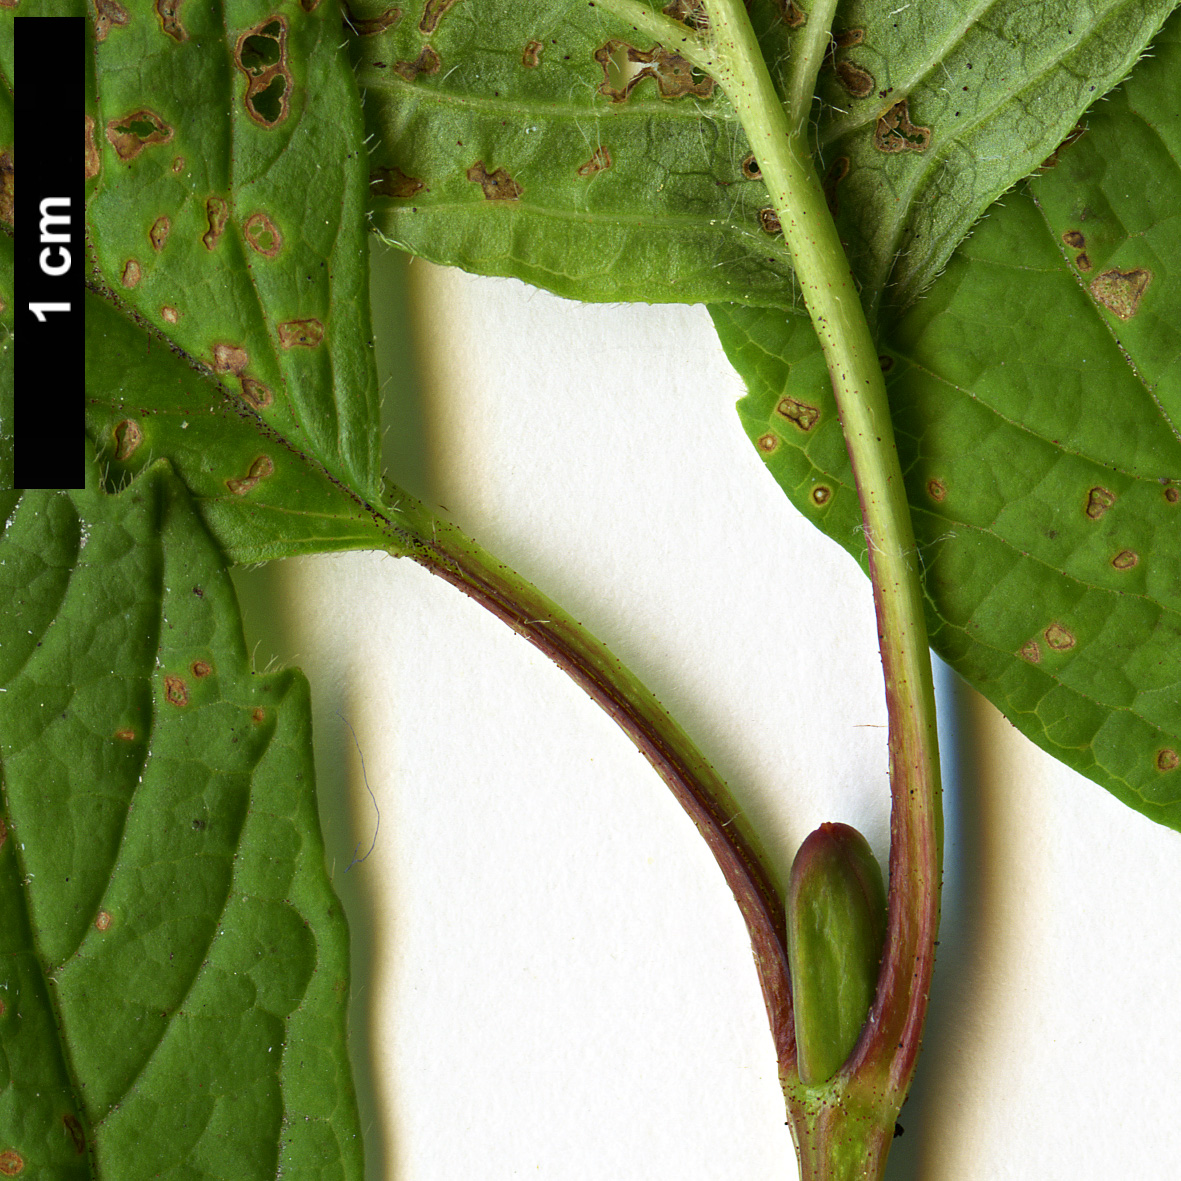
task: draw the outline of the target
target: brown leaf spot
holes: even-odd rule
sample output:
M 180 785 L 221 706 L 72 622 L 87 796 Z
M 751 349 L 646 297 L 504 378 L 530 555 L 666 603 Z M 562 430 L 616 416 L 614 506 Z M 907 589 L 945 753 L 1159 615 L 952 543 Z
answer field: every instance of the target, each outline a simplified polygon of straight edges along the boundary
M 804 432 L 812 430 L 820 418 L 820 410 L 816 407 L 805 403 L 793 397 L 785 395 L 776 406 L 775 413 L 791 422 Z
M 129 259 L 125 264 L 121 277 L 121 284 L 126 288 L 133 288 L 140 282 L 142 275 L 141 267 L 137 260 L 133 259 Z
M 135 731 L 130 728 L 123 728 L 115 732 L 114 737 L 122 741 L 133 741 L 136 736 Z
M 1019 656 L 1028 661 L 1035 664 L 1040 663 L 1042 656 L 1040 647 L 1036 640 L 1031 639 L 1024 644 L 1019 652 Z
M 874 146 L 880 151 L 890 154 L 911 151 L 922 152 L 928 148 L 931 140 L 930 128 L 917 126 L 910 121 L 908 100 L 903 99 L 892 107 L 878 119 L 874 135 Z
M 259 482 L 273 474 L 274 468 L 273 462 L 269 456 L 263 455 L 253 461 L 246 477 L 226 480 L 226 485 L 233 494 L 242 495 L 254 488 Z
M 104 910 L 100 910 L 97 915 L 94 924 L 95 928 L 100 931 L 106 931 L 111 925 L 112 921 L 112 917 L 110 913 Z
M 1055 622 L 1045 629 L 1044 636 L 1047 644 L 1056 651 L 1065 651 L 1075 646 L 1076 640 L 1073 634 L 1061 623 Z
M 811 499 L 816 506 L 823 506 L 828 503 L 832 495 L 831 489 L 825 485 L 818 485 L 811 491 Z
M 623 41 L 611 38 L 594 52 L 593 56 L 603 69 L 604 79 L 597 91 L 617 104 L 626 101 L 635 87 L 648 78 L 655 79 L 661 98 L 673 99 L 694 96 L 706 99 L 712 95 L 715 83 L 713 78 L 706 76 L 695 80 L 692 65 L 684 57 L 666 50 L 659 44 L 654 44 L 651 50 L 642 51 Z M 617 85 L 611 80 L 620 74 L 620 51 L 625 51 L 626 62 L 643 66 L 639 71 L 631 72 L 622 86 Z
M 409 176 L 397 167 L 381 167 L 370 175 L 370 190 L 375 194 L 403 200 L 411 198 L 421 192 L 430 191 L 422 180 Z
M 251 215 L 243 225 L 243 232 L 247 242 L 257 253 L 272 259 L 278 255 L 283 245 L 283 238 L 277 227 L 267 214 L 260 211 Z
M 833 160 L 825 174 L 822 185 L 826 201 L 831 214 L 835 218 L 839 211 L 839 203 L 837 191 L 837 186 L 848 174 L 850 167 L 850 159 L 846 156 L 839 156 Z
M 780 440 L 774 433 L 766 433 L 757 439 L 757 444 L 760 450 L 765 453 L 772 453 L 778 448 Z
M 692 28 L 701 30 L 710 28 L 708 14 L 705 8 L 704 0 L 673 0 L 662 9 L 663 14 L 683 23 Z
M 893 356 L 883 354 L 878 356 L 879 365 L 882 372 L 887 373 L 891 371 L 895 362 Z
M 265 710 L 261 707 L 255 707 L 252 711 L 252 720 L 254 724 L 259 725 L 265 720 Z
M 63 1124 L 74 1145 L 76 1154 L 80 1155 L 85 1152 L 86 1142 L 81 1125 L 74 1115 L 67 1113 L 63 1115 Z
M 1084 272 L 1089 272 L 1092 268 L 1092 263 L 1085 251 L 1079 253 L 1076 257 L 1075 262 L 1077 267 Z
M 283 348 L 289 349 L 295 347 L 314 348 L 322 342 L 324 335 L 324 325 L 317 319 L 309 318 L 279 323 L 278 328 L 280 342 Z
M 14 157 L 12 149 L 0 152 L 0 221 L 11 227 L 14 226 Z
M 441 61 L 438 54 L 430 45 L 424 47 L 414 61 L 401 60 L 396 62 L 393 67 L 395 72 L 408 81 L 414 81 L 419 74 L 435 75 L 441 67 Z
M 124 419 L 114 427 L 115 449 L 116 459 L 126 462 L 143 441 L 143 434 L 140 425 L 134 419 Z
M 186 162 L 184 157 L 178 156 L 174 158 L 171 166 L 173 174 L 178 174 L 183 171 Z
M 603 146 L 598 146 L 590 159 L 578 167 L 577 172 L 580 177 L 589 177 L 597 173 L 610 168 L 613 162 L 609 150 Z
M 96 123 L 93 116 L 87 115 L 85 119 L 85 180 L 94 179 L 99 173 L 101 165 L 100 157 L 95 138 Z
M 1135 268 L 1127 271 L 1112 269 L 1104 272 L 1091 281 L 1089 288 L 1095 299 L 1122 320 L 1129 320 L 1137 313 L 1141 300 L 1153 277 L 1151 272 L 1144 268 Z
M 113 26 L 124 26 L 128 23 L 129 15 L 126 9 L 116 0 L 93 0 L 96 13 L 94 25 L 95 39 L 101 43 L 106 39 Z
M 167 674 L 164 678 L 166 700 L 171 704 L 182 707 L 188 704 L 188 693 L 187 686 L 183 679 L 173 674 Z
M 179 319 L 179 313 L 177 309 L 170 305 L 164 305 L 161 309 L 161 315 L 164 320 L 171 324 L 176 324 Z
M 1174 770 L 1181 764 L 1181 757 L 1176 750 L 1169 748 L 1165 748 L 1158 752 L 1156 759 L 1156 765 L 1159 771 L 1166 772 Z
M 489 200 L 517 200 L 523 195 L 523 188 L 510 177 L 505 168 L 498 168 L 492 174 L 488 172 L 482 160 L 478 160 L 466 171 L 467 180 L 481 185 L 485 198 Z
M 807 14 L 797 6 L 794 0 L 777 0 L 782 18 L 789 28 L 795 29 L 805 25 L 807 18 Z
M 833 33 L 832 42 L 835 48 L 840 49 L 846 48 L 863 43 L 866 31 L 862 28 L 852 28 Z
M 755 155 L 752 153 L 743 160 L 741 166 L 742 173 L 745 178 L 749 180 L 762 180 L 762 172 Z
M 1139 560 L 1138 554 L 1134 551 L 1125 549 L 1120 552 L 1111 559 L 1111 564 L 1115 569 L 1124 570 L 1130 569 L 1137 565 Z
M 853 62 L 845 60 L 840 60 L 835 63 L 835 72 L 843 88 L 853 97 L 862 98 L 869 96 L 875 88 L 876 83 L 872 74 L 863 67 Z
M 931 498 L 937 501 L 943 501 L 947 494 L 947 489 L 945 484 L 938 479 L 934 478 L 928 481 L 927 487 L 927 491 Z
M 212 251 L 223 233 L 228 218 L 229 210 L 228 204 L 225 199 L 217 195 L 211 195 L 206 201 L 206 211 L 208 227 L 202 239 L 206 249 Z
M 322 0 L 300 0 L 301 8 L 307 13 L 313 13 L 319 6 Z
M 255 123 L 265 128 L 275 127 L 287 118 L 293 82 L 287 60 L 287 17 L 275 15 L 241 34 L 235 46 L 235 65 L 246 77 L 247 85 L 242 98 L 248 115 Z
M 273 403 L 273 394 L 269 387 L 254 378 L 246 376 L 240 376 L 242 397 L 256 410 L 264 409 Z
M 178 43 L 182 43 L 188 40 L 188 34 L 180 19 L 179 13 L 184 0 L 156 0 L 156 11 L 160 21 L 162 31 Z
M 19 1175 L 24 1170 L 24 1161 L 20 1153 L 15 1150 L 7 1150 L 0 1154 L 0 1175 L 10 1177 Z
M 422 33 L 429 35 L 435 31 L 443 15 L 456 4 L 458 0 L 427 0 L 422 17 L 419 23 L 419 28 Z
M 538 68 L 540 64 L 540 56 L 543 49 L 543 42 L 536 40 L 531 40 L 525 45 L 521 59 L 523 67 L 533 69 Z
M 401 19 L 403 14 L 402 9 L 397 7 L 389 7 L 374 17 L 363 19 L 354 18 L 350 16 L 349 23 L 355 32 L 361 37 L 377 35 L 396 25 Z
M 141 108 L 123 117 L 110 120 L 106 126 L 106 136 L 120 159 L 127 162 L 135 158 L 147 145 L 170 142 L 175 130 L 154 112 L 146 108 Z
M 1066 149 L 1075 142 L 1085 133 L 1086 129 L 1081 123 L 1076 125 L 1058 147 L 1040 164 L 1040 169 L 1044 170 L 1056 167 L 1059 161 L 1060 153 Z
M 1068 230 L 1062 234 L 1063 241 L 1069 246 L 1075 249 L 1081 249 L 1085 247 L 1086 243 L 1085 237 L 1079 230 Z
M 213 670 L 211 665 L 207 662 L 203 660 L 195 660 L 190 667 L 190 671 L 194 677 L 200 679 L 211 675 Z
M 1164 496 L 1167 502 L 1172 503 L 1177 503 L 1181 498 L 1181 490 L 1175 487 L 1167 487 L 1164 491 Z
M 763 231 L 770 235 L 779 235 L 782 231 L 781 223 L 775 210 L 771 207 L 767 207 L 760 210 L 758 214 L 758 220 Z
M 1114 493 L 1100 486 L 1096 486 L 1089 489 L 1085 512 L 1089 519 L 1098 520 L 1114 505 L 1116 498 Z
M 249 363 L 249 356 L 244 346 L 218 343 L 214 345 L 213 351 L 214 371 L 218 373 L 232 373 L 239 376 Z
M 2 848 L 7 839 L 8 833 L 7 826 L 3 818 L 0 818 L 0 848 Z
M 161 215 L 152 225 L 149 231 L 149 238 L 154 249 L 158 252 L 162 250 L 169 236 L 171 228 L 171 219 L 166 215 Z

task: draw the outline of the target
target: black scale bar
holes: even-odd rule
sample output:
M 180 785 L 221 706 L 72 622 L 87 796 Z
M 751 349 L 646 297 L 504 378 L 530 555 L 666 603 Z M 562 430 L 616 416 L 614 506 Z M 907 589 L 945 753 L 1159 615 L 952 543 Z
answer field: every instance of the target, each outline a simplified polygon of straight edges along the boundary
M 22 150 L 22 190 L 16 204 L 20 225 L 15 241 L 16 334 L 19 338 L 15 371 L 14 442 L 15 486 L 21 488 L 82 488 L 84 479 L 85 447 L 84 181 L 83 153 L 86 37 L 85 18 L 19 18 L 14 21 L 16 60 L 22 71 L 14 118 Z M 61 69 L 37 68 L 45 62 L 61 63 Z

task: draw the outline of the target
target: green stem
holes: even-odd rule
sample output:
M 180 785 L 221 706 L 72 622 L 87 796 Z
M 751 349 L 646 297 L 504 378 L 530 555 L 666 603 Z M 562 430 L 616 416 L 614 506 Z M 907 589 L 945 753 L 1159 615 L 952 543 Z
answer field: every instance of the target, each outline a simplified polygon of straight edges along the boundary
M 858 1044 L 820 1103 L 814 1088 L 803 1088 L 785 1071 L 785 1087 L 806 1178 L 880 1176 L 895 1118 L 913 1076 L 926 1010 L 938 920 L 942 828 L 934 694 L 915 542 L 880 363 L 856 286 L 807 149 L 804 127 L 792 126 L 776 92 L 741 0 L 709 0 L 710 28 L 701 45 L 711 59 L 708 69 L 727 93 L 747 133 L 784 232 L 802 294 L 826 358 L 862 508 L 887 698 L 892 802 L 889 923 L 875 1001 Z
M 396 509 L 386 511 L 395 541 L 390 551 L 413 559 L 472 597 L 551 658 L 581 686 L 631 738 L 673 792 L 707 842 L 734 895 L 746 923 L 779 1060 L 795 1062 L 795 1038 L 786 947 L 784 891 L 748 822 L 707 760 L 639 680 L 591 634 L 543 594 L 448 522 L 442 521 L 412 497 L 398 491 Z
M 789 126 L 793 134 L 802 138 L 809 124 L 819 71 L 828 52 L 831 39 L 830 30 L 837 6 L 837 0 L 814 0 L 806 12 L 806 20 L 794 38 L 788 76 L 786 106 Z

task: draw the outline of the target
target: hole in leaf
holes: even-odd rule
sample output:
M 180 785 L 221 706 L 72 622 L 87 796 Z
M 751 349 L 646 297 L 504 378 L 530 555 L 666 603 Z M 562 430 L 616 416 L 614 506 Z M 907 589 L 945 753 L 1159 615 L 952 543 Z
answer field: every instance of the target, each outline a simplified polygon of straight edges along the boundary
M 874 145 L 878 150 L 888 154 L 893 154 L 908 151 L 923 152 L 929 147 L 931 139 L 931 130 L 927 127 L 917 126 L 910 121 L 908 101 L 904 99 L 893 106 L 878 119 L 874 135 Z
M 672 99 L 694 96 L 705 99 L 713 94 L 714 80 L 692 66 L 686 59 L 655 44 L 650 51 L 642 51 L 613 37 L 597 49 L 593 56 L 603 69 L 604 79 L 597 90 L 617 104 L 626 101 L 633 89 L 646 78 L 655 79 L 661 98 Z
M 251 101 L 254 110 L 265 123 L 272 124 L 278 122 L 283 109 L 282 100 L 287 88 L 286 79 L 281 75 L 276 75 L 264 89 L 254 95 Z
M 111 120 L 106 126 L 106 135 L 121 160 L 129 161 L 135 158 L 147 145 L 169 142 L 174 134 L 172 127 L 165 123 L 161 117 L 147 108 L 142 108 L 121 118 Z
M 288 113 L 292 79 L 287 62 L 287 19 L 278 15 L 241 34 L 235 48 L 235 65 L 248 78 L 244 100 L 247 111 L 252 120 L 264 127 L 272 127 L 285 119 Z

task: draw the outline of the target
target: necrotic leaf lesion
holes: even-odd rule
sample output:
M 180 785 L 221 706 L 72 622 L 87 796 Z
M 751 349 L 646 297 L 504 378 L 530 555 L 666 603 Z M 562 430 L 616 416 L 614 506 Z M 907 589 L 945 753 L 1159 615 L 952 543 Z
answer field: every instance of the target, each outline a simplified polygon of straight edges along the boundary
M 611 38 L 594 51 L 593 58 L 602 67 L 604 78 L 597 91 L 615 103 L 625 102 L 636 87 L 646 79 L 654 78 L 661 98 L 675 99 L 693 96 L 704 99 L 713 96 L 714 79 L 695 70 L 688 60 L 657 43 L 649 50 L 641 50 L 619 39 Z
M 248 114 L 253 121 L 263 127 L 270 128 L 282 122 L 289 112 L 292 78 L 287 59 L 287 19 L 280 14 L 262 22 L 240 35 L 235 48 L 235 64 L 248 80 L 243 100 Z
M 135 158 L 149 145 L 169 142 L 173 138 L 174 130 L 160 115 L 148 108 L 141 108 L 120 118 L 109 120 L 105 134 L 121 161 L 128 162 Z
M 888 154 L 894 154 L 906 151 L 923 152 L 930 146 L 931 132 L 929 127 L 915 125 L 910 118 L 908 100 L 904 99 L 895 104 L 878 119 L 874 135 L 874 145 L 878 150 Z
M 480 184 L 485 198 L 489 200 L 502 201 L 519 199 L 523 193 L 522 187 L 509 174 L 505 168 L 501 167 L 490 173 L 482 160 L 478 160 L 467 171 L 466 176 L 469 181 Z

